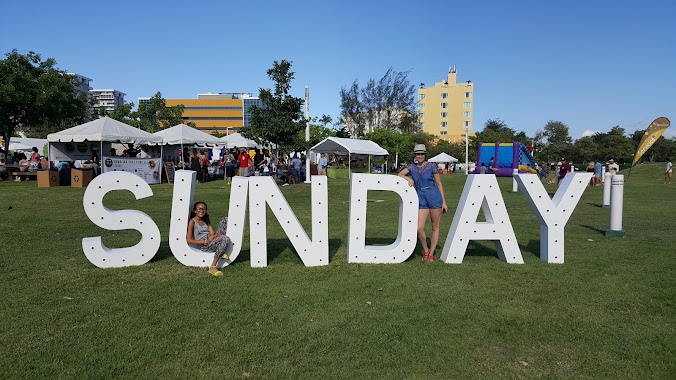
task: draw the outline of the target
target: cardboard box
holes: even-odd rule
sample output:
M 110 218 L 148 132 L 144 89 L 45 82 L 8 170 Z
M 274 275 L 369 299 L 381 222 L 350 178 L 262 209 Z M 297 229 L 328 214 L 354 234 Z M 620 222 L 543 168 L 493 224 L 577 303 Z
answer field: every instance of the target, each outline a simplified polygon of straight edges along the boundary
M 71 171 L 71 187 L 87 187 L 90 182 L 92 181 L 93 177 L 93 170 L 83 170 L 72 168 Z
M 59 172 L 58 170 L 41 170 L 37 172 L 37 187 L 50 187 L 59 186 L 60 183 Z

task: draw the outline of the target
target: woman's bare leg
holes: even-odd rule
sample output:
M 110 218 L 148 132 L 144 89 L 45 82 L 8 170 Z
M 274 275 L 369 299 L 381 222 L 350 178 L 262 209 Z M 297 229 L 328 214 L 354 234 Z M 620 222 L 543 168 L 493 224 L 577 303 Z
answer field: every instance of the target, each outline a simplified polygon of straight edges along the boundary
M 418 216 L 418 220 L 417 235 L 420 243 L 423 250 L 423 255 L 428 251 L 428 247 L 426 239 L 425 228 L 425 224 L 429 214 L 430 209 L 419 209 Z
M 430 245 L 430 251 L 431 255 L 433 255 L 439 240 L 439 232 L 440 234 L 439 228 L 440 220 L 442 213 L 442 207 L 437 209 L 433 209 L 429 210 L 430 212 L 432 223 L 432 235 Z

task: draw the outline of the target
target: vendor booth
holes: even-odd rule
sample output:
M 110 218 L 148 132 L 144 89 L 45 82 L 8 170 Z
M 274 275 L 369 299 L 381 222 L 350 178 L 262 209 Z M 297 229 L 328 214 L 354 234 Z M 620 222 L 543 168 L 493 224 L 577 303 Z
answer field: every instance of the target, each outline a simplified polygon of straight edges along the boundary
M 376 156 L 387 156 L 388 152 L 373 141 L 367 140 L 362 140 L 346 138 L 329 137 L 312 147 L 310 150 L 316 153 L 327 153 L 341 155 L 348 155 L 348 160 L 347 177 L 349 177 L 352 171 L 351 164 L 351 160 L 353 155 L 369 156 L 368 172 L 371 172 L 371 157 Z M 326 173 L 330 177 L 341 177 L 340 173 L 336 170 L 329 168 Z
M 446 173 L 449 174 L 451 173 L 450 166 L 446 166 L 446 164 L 449 164 L 458 162 L 458 159 L 446 153 L 443 152 L 439 154 L 429 159 L 428 158 L 428 162 L 438 163 L 444 165 L 439 169 L 442 170 L 446 170 Z
M 144 179 L 146 183 L 153 184 L 160 183 L 160 171 L 162 166 L 161 151 L 159 157 L 140 158 L 134 157 L 123 157 L 112 154 L 111 147 L 113 143 L 119 143 L 139 145 L 161 145 L 163 141 L 162 137 L 154 135 L 108 117 L 99 119 L 48 135 L 49 147 L 49 158 L 53 161 L 89 161 L 95 156 L 100 159 L 102 173 L 113 171 L 125 171 L 134 173 Z
M 163 146 L 164 144 L 162 159 L 165 161 L 170 161 L 176 164 L 182 162 L 181 168 L 186 166 L 183 161 L 185 157 L 184 149 L 188 149 L 188 153 L 190 153 L 190 149 L 196 146 L 203 147 L 225 146 L 225 144 L 221 139 L 183 124 L 180 124 L 154 133 L 154 135 L 159 136 L 163 139 Z
M 225 136 L 219 139 L 223 145 L 224 142 L 226 148 L 230 149 L 233 148 L 263 148 L 263 146 L 258 144 L 255 140 L 248 139 L 239 133 L 235 133 Z

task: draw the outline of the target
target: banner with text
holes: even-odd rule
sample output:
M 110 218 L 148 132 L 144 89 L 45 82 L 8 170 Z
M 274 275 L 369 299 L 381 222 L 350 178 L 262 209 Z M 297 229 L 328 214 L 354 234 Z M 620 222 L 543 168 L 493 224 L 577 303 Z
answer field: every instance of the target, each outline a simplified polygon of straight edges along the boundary
M 102 168 L 104 173 L 107 172 L 120 171 L 129 172 L 137 175 L 143 179 L 147 184 L 158 184 L 161 182 L 160 171 L 162 167 L 162 160 L 159 158 L 139 158 L 117 157 L 103 157 L 103 163 Z
M 111 142 L 51 142 L 49 150 L 49 159 L 52 161 L 62 161 L 91 160 L 94 154 L 99 155 L 102 148 L 105 153 L 109 151 L 111 146 Z
M 654 120 L 651 124 L 646 130 L 638 146 L 638 148 L 633 160 L 632 166 L 636 164 L 636 163 L 644 154 L 662 135 L 670 125 L 670 121 L 665 117 L 661 117 Z

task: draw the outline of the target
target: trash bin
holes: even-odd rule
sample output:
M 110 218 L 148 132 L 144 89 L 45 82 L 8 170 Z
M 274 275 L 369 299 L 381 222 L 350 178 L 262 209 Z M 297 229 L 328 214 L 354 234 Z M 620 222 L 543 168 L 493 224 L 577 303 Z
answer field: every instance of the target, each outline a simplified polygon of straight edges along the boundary
M 52 187 L 59 186 L 60 181 L 59 172 L 58 170 L 38 170 L 37 173 L 37 187 Z

